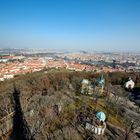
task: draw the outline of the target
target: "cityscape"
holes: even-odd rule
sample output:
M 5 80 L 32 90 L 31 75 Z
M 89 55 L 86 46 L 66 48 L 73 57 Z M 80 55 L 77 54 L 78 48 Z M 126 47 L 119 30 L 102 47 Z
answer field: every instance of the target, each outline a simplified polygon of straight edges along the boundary
M 0 0 L 0 140 L 140 140 L 140 0 Z
M 40 51 L 35 50 L 33 54 L 31 53 L 34 51 L 26 50 L 15 50 L 18 52 L 9 53 L 7 52 L 9 51 L 4 49 L 0 51 L 6 53 L 1 53 L 0 58 L 0 81 L 5 81 L 3 80 L 12 78 L 17 75 L 35 72 L 36 71 L 40 71 L 45 69 L 54 68 L 58 69 L 59 68 L 64 68 L 69 70 L 80 71 L 91 71 L 99 73 L 102 72 L 139 72 L 140 70 L 140 56 L 139 54 L 121 53 L 123 54 L 117 53 L 98 53 L 78 52 L 71 52 L 67 53 L 60 51 L 62 52 L 52 52 L 50 53 L 49 51 L 44 53 L 44 49 L 41 53 L 41 49 Z

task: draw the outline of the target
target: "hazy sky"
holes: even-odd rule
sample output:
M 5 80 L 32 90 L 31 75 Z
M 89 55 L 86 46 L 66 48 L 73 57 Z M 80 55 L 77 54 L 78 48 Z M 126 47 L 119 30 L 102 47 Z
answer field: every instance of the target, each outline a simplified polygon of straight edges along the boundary
M 0 0 L 0 48 L 34 48 L 63 49 L 67 50 L 71 49 L 80 50 L 86 50 L 109 51 L 140 51 L 140 0 Z

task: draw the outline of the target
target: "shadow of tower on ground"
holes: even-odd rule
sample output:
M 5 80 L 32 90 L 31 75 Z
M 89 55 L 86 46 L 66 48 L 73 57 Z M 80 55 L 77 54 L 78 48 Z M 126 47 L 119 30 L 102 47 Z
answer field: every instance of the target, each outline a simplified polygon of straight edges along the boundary
M 12 133 L 10 137 L 10 140 L 36 140 L 33 138 L 28 125 L 26 119 L 25 121 L 24 113 L 23 113 L 20 101 L 20 91 L 16 88 L 14 88 L 13 97 L 15 104 L 14 109 L 15 113 L 13 119 L 13 129 Z

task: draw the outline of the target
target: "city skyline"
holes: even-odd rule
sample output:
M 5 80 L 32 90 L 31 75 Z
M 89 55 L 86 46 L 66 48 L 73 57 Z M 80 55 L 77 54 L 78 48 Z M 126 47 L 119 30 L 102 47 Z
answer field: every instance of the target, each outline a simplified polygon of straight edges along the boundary
M 105 0 L 94 1 L 90 0 L 86 1 L 82 0 L 76 0 L 66 1 L 62 0 L 56 1 L 57 0 L 50 1 L 40 0 L 42 1 L 37 0 L 33 1 L 33 0 L 28 1 L 26 0 L 22 1 L 12 0 L 14 1 L 6 0 L 0 0 L 0 39 L 0 48 L 37 48 L 46 49 L 67 50 L 104 51 L 110 52 L 117 51 L 140 52 L 140 15 L 140 11 L 139 7 L 140 5 L 140 1 L 136 0 L 119 0 L 113 1 L 109 0 L 103 1 Z

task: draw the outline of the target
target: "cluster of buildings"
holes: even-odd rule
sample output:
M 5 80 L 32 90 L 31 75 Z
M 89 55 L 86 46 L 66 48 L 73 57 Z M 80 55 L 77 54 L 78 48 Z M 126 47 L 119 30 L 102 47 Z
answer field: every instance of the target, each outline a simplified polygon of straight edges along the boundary
M 15 60 L 15 58 L 13 59 L 16 61 L 3 62 L 0 63 L 0 81 L 4 81 L 6 79 L 10 79 L 14 77 L 16 75 L 24 74 L 33 72 L 40 71 L 44 69 L 51 68 L 65 68 L 69 70 L 80 71 L 94 71 L 98 72 L 103 71 L 114 71 L 111 67 L 109 68 L 105 67 L 99 68 L 97 68 L 94 66 L 83 64 L 78 63 L 73 61 L 66 61 L 62 59 L 55 60 L 53 59 L 47 59 L 44 57 L 27 57 L 29 58 L 24 58 L 24 61 L 23 58 L 19 60 Z
M 132 63 L 138 65 L 140 64 L 140 55 L 136 54 L 128 53 L 82 53 L 76 52 L 78 53 L 60 54 L 62 55 L 58 55 L 63 58 L 74 59 L 83 61 L 87 61 L 91 60 L 96 61 L 104 61 L 110 63 L 114 60 L 112 59 L 115 59 L 117 63 L 121 64 L 126 63 Z
M 73 62 L 66 62 L 63 60 L 56 60 L 50 59 L 50 60 L 40 57 L 31 57 L 19 59 L 14 59 L 18 57 L 10 56 L 6 56 L 2 58 L 1 57 L 0 68 L 0 81 L 4 81 L 6 79 L 10 79 L 14 77 L 16 75 L 24 74 L 43 70 L 45 68 L 64 68 L 72 70 L 81 71 L 86 69 L 87 70 L 93 70 L 93 67 L 85 65 L 78 64 Z M 12 60 L 16 60 L 15 61 L 11 61 Z M 11 60 L 9 61 L 7 60 Z
M 48 60 L 46 64 L 46 68 L 65 68 L 70 70 L 81 71 L 85 71 L 83 70 L 87 71 L 91 71 L 95 70 L 95 67 L 93 66 L 83 64 L 77 63 L 73 61 L 66 61 L 62 59 L 60 60 Z
M 69 70 L 80 71 L 90 71 L 99 72 L 99 73 L 103 71 L 104 72 L 113 72 L 120 71 L 124 71 L 126 70 L 122 67 L 117 66 L 117 68 L 114 68 L 110 66 L 102 66 L 104 65 L 99 66 L 87 64 L 83 64 L 83 63 L 72 60 L 68 61 L 61 58 L 62 59 L 47 59 L 46 62 L 46 68 L 65 68 Z
M 1 62 L 0 65 L 0 81 L 4 81 L 6 79 L 10 79 L 14 77 L 16 75 L 24 74 L 33 72 L 42 70 L 46 65 L 46 63 L 43 58 L 28 58 L 22 61 L 19 61 L 17 60 L 13 62 L 5 62 L 7 63 Z
M 84 62 L 86 62 L 90 64 L 97 65 L 104 65 L 104 71 L 106 72 L 111 70 L 113 66 L 114 69 L 112 70 L 117 71 L 115 70 L 121 71 L 125 71 L 129 72 L 134 71 L 134 72 L 139 71 L 140 73 L 140 55 L 138 54 L 122 53 L 71 53 L 67 54 L 61 54 L 60 57 L 66 59 Z
M 129 57 L 126 59 L 126 57 L 125 55 L 115 55 L 115 58 L 111 59 L 113 58 L 108 54 L 93 54 L 95 55 L 88 53 L 90 54 L 76 53 L 73 53 L 69 54 L 65 54 L 57 55 L 58 58 L 53 57 L 41 56 L 35 56 L 15 55 L 0 55 L 0 81 L 4 81 L 5 79 L 9 79 L 14 77 L 16 75 L 24 74 L 33 72 L 38 71 L 49 68 L 64 68 L 70 70 L 78 71 L 82 71 L 107 72 L 126 71 L 126 67 L 123 66 L 121 62 L 124 62 L 124 58 L 125 59 L 128 61 L 131 61 L 131 63 L 140 63 L 140 60 L 138 56 L 136 57 L 130 55 L 126 56 Z M 92 62 L 95 61 L 99 62 L 101 60 L 105 62 L 109 62 L 113 64 L 113 61 L 114 59 L 115 67 L 110 66 L 112 65 L 107 65 L 101 64 L 97 65 L 93 63 Z M 128 72 L 129 71 L 131 71 L 135 69 L 140 69 L 140 67 L 135 65 L 131 65 L 127 67 Z M 91 62 L 92 63 L 83 63 L 84 62 Z M 116 58 L 118 58 L 117 59 L 117 63 L 116 61 Z

